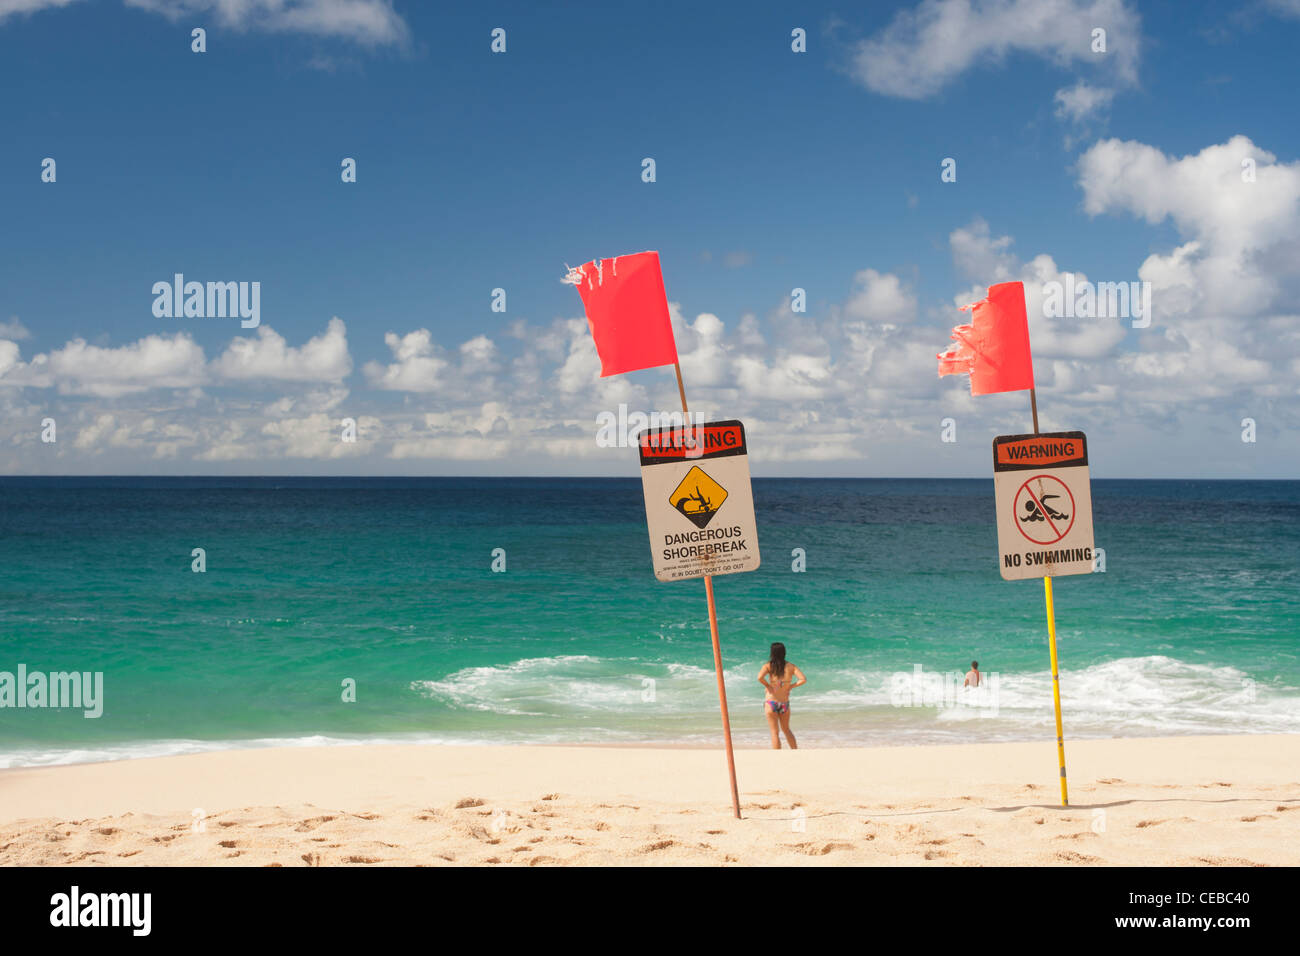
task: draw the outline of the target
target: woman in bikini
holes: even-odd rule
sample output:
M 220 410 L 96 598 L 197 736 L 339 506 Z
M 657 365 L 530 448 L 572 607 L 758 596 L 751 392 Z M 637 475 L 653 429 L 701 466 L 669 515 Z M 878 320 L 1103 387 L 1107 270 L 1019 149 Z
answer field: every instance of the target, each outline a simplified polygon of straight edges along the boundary
M 807 682 L 806 677 L 795 665 L 786 661 L 786 649 L 783 643 L 776 642 L 771 645 L 769 662 L 760 669 L 758 680 L 765 688 L 764 712 L 770 729 L 773 749 L 780 749 L 780 733 L 783 732 L 791 749 L 797 749 L 797 742 L 789 727 L 790 715 L 789 693 L 793 688 L 801 686 Z

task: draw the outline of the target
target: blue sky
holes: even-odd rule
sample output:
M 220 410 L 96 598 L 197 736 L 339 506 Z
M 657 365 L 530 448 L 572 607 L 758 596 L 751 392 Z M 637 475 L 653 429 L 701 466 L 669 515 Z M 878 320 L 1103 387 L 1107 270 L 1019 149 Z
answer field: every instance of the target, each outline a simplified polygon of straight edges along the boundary
M 1036 287 L 1070 272 L 1094 281 L 1153 281 L 1154 322 L 1144 330 L 1113 319 L 1030 320 L 1045 426 L 1087 430 L 1098 476 L 1291 477 L 1298 463 L 1300 145 L 1293 112 L 1300 5 L 1286 0 L 1225 6 L 1112 0 L 950 0 L 862 5 L 467 5 L 461 10 L 382 0 L 80 0 L 0 0 L 0 198 L 8 227 L 0 232 L 0 474 L 635 474 L 634 454 L 594 441 L 601 410 L 673 408 L 672 369 L 600 380 L 575 290 L 559 282 L 565 263 L 658 248 L 691 397 L 711 417 L 748 421 L 756 474 L 987 475 L 991 436 L 1028 429 L 1026 395 L 971 399 L 963 379 L 936 379 L 934 356 L 984 285 L 1015 278 Z M 180 272 L 197 281 L 260 281 L 261 329 L 241 329 L 237 319 L 155 317 L 151 286 Z M 359 442 L 339 442 L 339 420 L 358 419 Z M 1243 156 L 1257 162 L 1258 180 L 1238 190 Z M 807 289 L 807 313 L 789 311 L 792 288 Z M 357 183 L 340 182 L 342 158 L 357 159 Z M 957 159 L 957 182 L 939 181 L 944 157 Z M 207 52 L 191 53 L 192 28 L 206 28 Z M 1107 52 L 1089 49 L 1095 26 L 1107 29 Z M 807 30 L 807 53 L 791 52 L 793 28 Z M 493 28 L 506 29 L 506 53 L 490 52 Z M 39 440 L 44 418 L 56 419 L 57 442 Z M 57 182 L 41 182 L 43 158 L 56 160 Z M 656 182 L 641 182 L 642 158 L 656 160 Z M 1244 417 L 1256 420 L 1256 443 L 1240 441 Z M 496 287 L 507 290 L 506 313 L 489 308 Z M 956 443 L 939 440 L 946 417 L 956 421 Z

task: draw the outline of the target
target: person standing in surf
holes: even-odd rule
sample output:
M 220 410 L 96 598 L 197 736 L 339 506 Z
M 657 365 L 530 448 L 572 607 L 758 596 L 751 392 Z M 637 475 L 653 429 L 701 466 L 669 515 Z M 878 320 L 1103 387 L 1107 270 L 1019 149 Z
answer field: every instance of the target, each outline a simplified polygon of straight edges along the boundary
M 806 683 L 807 679 L 797 667 L 786 660 L 786 649 L 783 643 L 773 642 L 770 649 L 770 660 L 759 670 L 758 681 L 766 688 L 764 711 L 770 730 L 773 749 L 781 749 L 780 735 L 783 731 L 791 749 L 797 749 L 797 741 L 790 729 L 790 691 Z

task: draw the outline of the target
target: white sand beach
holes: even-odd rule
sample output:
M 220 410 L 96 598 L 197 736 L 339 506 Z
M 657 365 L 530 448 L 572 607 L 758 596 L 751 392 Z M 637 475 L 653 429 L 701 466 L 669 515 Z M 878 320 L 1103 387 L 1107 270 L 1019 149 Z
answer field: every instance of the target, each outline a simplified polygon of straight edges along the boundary
M 1060 808 L 1054 742 L 783 751 L 737 750 L 743 819 L 733 819 L 722 750 L 583 747 L 349 746 L 263 749 L 0 771 L 0 864 L 205 865 L 990 865 L 1300 865 L 1300 735 L 1069 741 L 1067 747 L 1071 806 Z

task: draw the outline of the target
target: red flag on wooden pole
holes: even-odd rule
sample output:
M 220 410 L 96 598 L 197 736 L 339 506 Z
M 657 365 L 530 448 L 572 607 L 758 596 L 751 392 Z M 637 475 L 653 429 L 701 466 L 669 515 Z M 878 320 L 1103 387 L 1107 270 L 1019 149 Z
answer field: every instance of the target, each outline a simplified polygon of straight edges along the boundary
M 971 395 L 1034 389 L 1034 379 L 1023 284 L 1019 282 L 1009 282 L 991 286 L 985 299 L 962 308 L 972 310 L 972 323 L 953 328 L 952 337 L 958 343 L 937 356 L 939 376 L 970 372 Z
M 602 377 L 669 364 L 674 366 L 684 415 L 689 413 L 657 251 L 650 251 L 632 255 L 595 260 L 570 271 L 563 280 L 576 286 L 581 296 L 602 367 Z M 741 815 L 712 580 L 707 574 L 704 579 L 734 817 L 740 819 Z
M 658 254 L 655 250 L 641 253 L 595 260 L 570 271 L 564 280 L 576 286 L 582 299 L 602 368 L 602 377 L 648 368 L 676 364 L 678 360 Z

